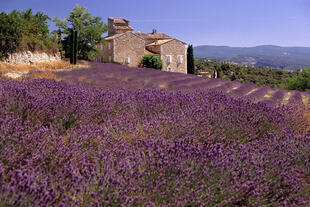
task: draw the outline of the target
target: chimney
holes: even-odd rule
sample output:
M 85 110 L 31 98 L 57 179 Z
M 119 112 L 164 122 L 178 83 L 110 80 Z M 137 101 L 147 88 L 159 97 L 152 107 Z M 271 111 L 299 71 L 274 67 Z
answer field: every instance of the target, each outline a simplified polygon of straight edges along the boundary
M 158 32 L 156 31 L 158 30 L 154 29 L 152 30 L 152 34 L 154 34 Z
M 116 34 L 120 34 L 123 33 L 130 31 L 132 32 L 133 30 L 130 26 L 130 21 L 123 18 L 117 18 L 109 17 L 108 20 L 108 36 L 112 36 Z
M 113 18 L 110 18 L 109 16 L 108 21 L 108 36 L 111 36 L 115 34 L 116 33 L 113 27 L 114 23 L 114 22 Z

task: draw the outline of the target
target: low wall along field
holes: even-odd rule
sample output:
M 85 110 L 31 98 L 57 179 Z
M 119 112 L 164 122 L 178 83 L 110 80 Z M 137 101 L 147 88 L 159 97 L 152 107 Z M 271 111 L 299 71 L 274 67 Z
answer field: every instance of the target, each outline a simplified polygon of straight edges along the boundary
M 58 54 L 48 54 L 44 52 L 35 52 L 25 51 L 27 52 L 22 52 L 10 54 L 9 55 L 4 61 L 4 63 L 12 64 L 15 65 L 28 64 L 28 65 L 37 63 L 41 62 L 52 61 L 60 61 L 61 59 L 60 55 Z

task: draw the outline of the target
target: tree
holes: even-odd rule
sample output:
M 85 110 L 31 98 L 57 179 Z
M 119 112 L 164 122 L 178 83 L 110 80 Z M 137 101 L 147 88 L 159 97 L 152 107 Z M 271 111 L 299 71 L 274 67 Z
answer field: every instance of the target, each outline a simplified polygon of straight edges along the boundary
M 55 53 L 58 49 L 58 45 L 52 39 L 52 37 L 49 31 L 48 24 L 49 17 L 41 12 L 33 13 L 32 9 L 27 9 L 29 10 L 21 11 L 13 10 L 11 13 L 7 14 L 4 12 L 0 13 L 0 59 L 7 57 L 11 53 L 28 50 L 33 51 L 37 51 L 39 50 L 47 52 Z
M 310 68 L 304 70 L 297 75 L 287 79 L 286 83 L 284 84 L 284 88 L 285 88 L 289 90 L 296 90 L 305 91 L 310 90 Z
M 92 16 L 88 11 L 87 7 L 76 5 L 71 11 L 69 17 L 67 17 L 63 20 L 61 20 L 56 16 L 54 20 L 59 29 L 63 37 L 62 46 L 65 52 L 65 56 L 69 58 L 70 50 L 70 33 L 72 30 L 77 31 L 79 35 L 77 39 L 78 45 L 78 56 L 84 58 L 82 59 L 91 60 L 101 52 L 96 48 L 96 44 L 101 44 L 105 41 L 102 36 L 107 30 L 107 25 L 103 23 L 101 18 Z
M 237 79 L 237 77 L 235 73 L 235 71 L 232 75 L 230 80 L 233 81 Z
M 151 55 L 144 55 L 142 58 L 141 64 L 143 68 L 144 67 L 147 68 L 162 69 L 163 64 L 161 58 L 159 56 Z
M 193 51 L 193 45 L 189 45 L 187 49 L 187 73 L 192 74 L 196 73 L 195 72 L 194 54 Z
M 221 66 L 217 64 L 213 67 L 215 67 L 216 75 L 217 73 L 217 78 L 222 78 L 223 76 L 223 71 Z
M 23 34 L 23 38 L 21 48 L 22 50 L 26 50 L 35 51 L 40 50 L 48 52 L 47 50 L 51 49 L 52 51 L 49 52 L 56 52 L 58 48 L 57 49 L 57 44 L 51 41 L 51 37 L 50 35 L 48 22 L 50 19 L 49 17 L 41 12 L 38 12 L 34 15 L 32 9 L 29 9 L 18 13 L 19 19 L 20 23 L 21 22 Z
M 0 59 L 5 58 L 6 58 L 9 53 L 11 53 L 15 52 L 20 45 L 21 41 L 21 34 L 22 34 L 18 23 L 17 18 L 15 18 L 11 15 L 9 15 L 4 12 L 0 13 Z

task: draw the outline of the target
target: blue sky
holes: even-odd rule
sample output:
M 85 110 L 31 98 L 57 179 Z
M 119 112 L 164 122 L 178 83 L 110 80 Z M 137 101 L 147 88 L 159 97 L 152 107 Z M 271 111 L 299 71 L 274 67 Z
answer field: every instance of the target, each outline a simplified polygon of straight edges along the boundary
M 158 32 L 162 32 L 177 38 L 195 46 L 200 45 L 254 46 L 270 44 L 282 46 L 305 46 L 310 47 L 310 0 L 157 0 L 153 1 L 139 0 L 28 0 L 0 0 L 0 11 L 10 12 L 14 9 L 22 10 L 31 8 L 35 11 L 42 11 L 52 17 L 57 16 L 63 19 L 76 4 L 86 6 L 92 15 L 101 17 L 106 24 L 108 16 L 115 17 L 123 17 L 131 20 L 131 25 L 136 31 L 145 32 L 151 32 L 154 27 Z M 51 23 L 51 28 L 55 28 Z

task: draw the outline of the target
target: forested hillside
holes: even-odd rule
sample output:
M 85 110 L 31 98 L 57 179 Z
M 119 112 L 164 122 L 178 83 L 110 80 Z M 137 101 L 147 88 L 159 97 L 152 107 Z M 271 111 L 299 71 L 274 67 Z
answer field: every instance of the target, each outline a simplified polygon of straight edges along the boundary
M 246 67 L 232 64 L 228 63 L 222 63 L 219 61 L 212 61 L 204 59 L 196 59 L 195 62 L 196 72 L 197 74 L 201 73 L 206 72 L 212 75 L 216 72 L 217 73 L 217 77 L 232 81 L 235 80 L 242 83 L 253 83 L 260 86 L 268 86 L 274 88 L 278 88 L 283 87 L 288 78 L 294 77 L 294 73 L 281 70 L 277 69 L 262 68 Z
M 305 68 L 310 67 L 310 48 L 306 47 L 282 47 L 270 45 L 266 45 L 254 47 L 237 47 L 217 46 L 213 46 L 205 45 L 203 46 L 198 46 L 194 48 L 196 58 L 204 58 L 220 60 L 231 61 L 241 64 L 246 65 L 258 67 L 267 67 L 278 68 L 286 70 L 293 70 Z

